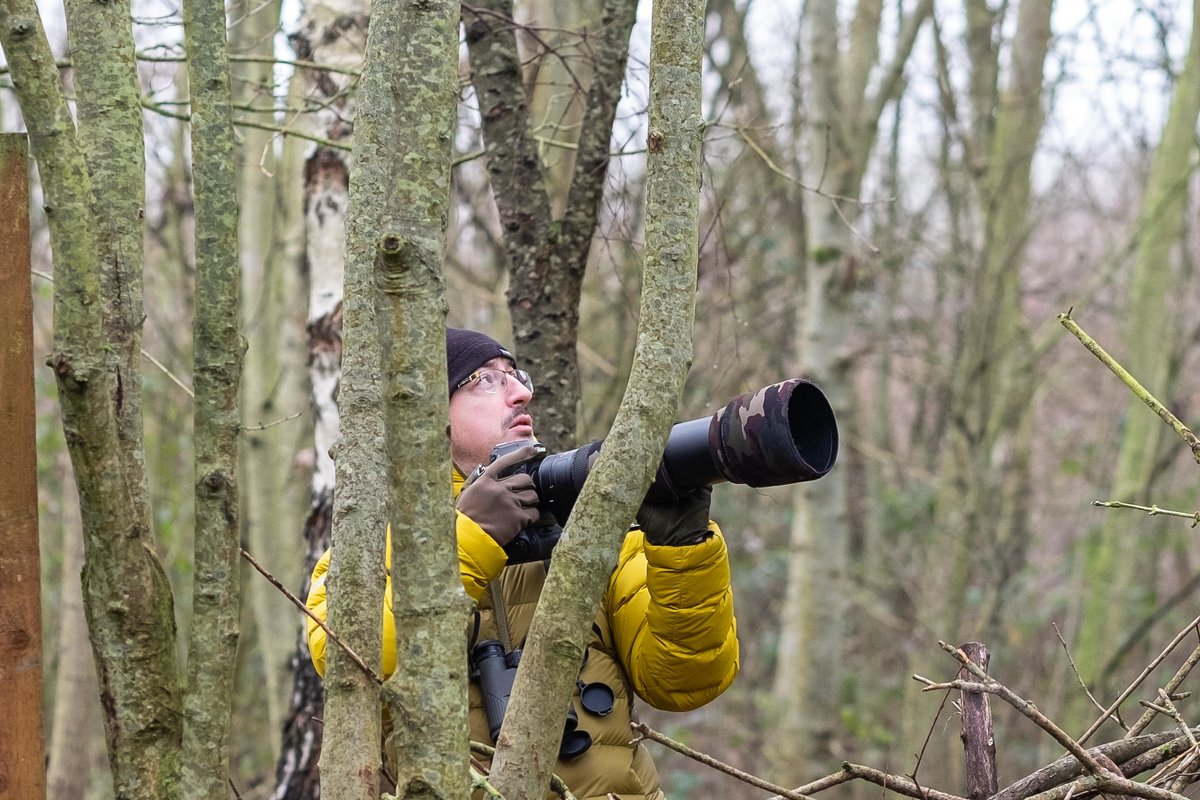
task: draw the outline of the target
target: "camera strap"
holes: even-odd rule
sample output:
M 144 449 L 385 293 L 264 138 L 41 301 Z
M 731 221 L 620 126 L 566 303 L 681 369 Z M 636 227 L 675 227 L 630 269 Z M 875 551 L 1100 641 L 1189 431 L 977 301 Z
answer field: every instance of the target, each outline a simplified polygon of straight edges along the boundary
M 506 654 L 512 651 L 512 641 L 503 593 L 499 580 L 493 580 L 487 587 L 488 594 L 492 601 L 497 631 L 497 637 Z

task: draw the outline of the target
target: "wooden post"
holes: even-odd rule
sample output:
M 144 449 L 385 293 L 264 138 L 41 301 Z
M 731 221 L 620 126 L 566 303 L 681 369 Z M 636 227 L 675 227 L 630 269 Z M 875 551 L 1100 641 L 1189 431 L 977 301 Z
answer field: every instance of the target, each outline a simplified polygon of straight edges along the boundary
M 987 693 L 963 691 L 962 696 L 962 738 L 966 756 L 967 797 L 971 800 L 981 800 L 995 794 L 998 790 L 998 779 L 996 769 L 996 750 L 989 702 Z M 990 656 L 985 644 L 971 641 L 959 647 L 974 664 L 986 671 Z M 973 675 L 965 667 L 960 670 L 959 679 L 978 683 L 978 678 Z
M 0 737 L 0 800 L 45 797 L 42 695 L 42 654 L 35 417 L 33 370 L 28 164 L 28 148 L 25 134 L 0 134 L 0 367 L 0 429 L 4 435 L 4 451 L 0 461 L 0 602 L 0 690 L 4 699 L 8 733 Z

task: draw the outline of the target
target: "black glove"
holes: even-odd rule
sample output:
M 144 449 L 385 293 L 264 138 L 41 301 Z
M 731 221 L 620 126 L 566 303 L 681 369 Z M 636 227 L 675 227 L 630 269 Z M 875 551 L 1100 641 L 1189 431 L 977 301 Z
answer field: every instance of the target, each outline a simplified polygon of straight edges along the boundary
M 519 532 L 533 524 L 539 519 L 538 497 L 531 477 L 524 473 L 507 474 L 518 465 L 532 458 L 537 452 L 533 446 L 526 446 L 500 457 L 480 473 L 460 494 L 456 503 L 457 510 L 467 516 L 502 546 L 507 545 Z
M 683 546 L 697 544 L 706 540 L 712 534 L 708 529 L 712 487 L 702 487 L 673 502 L 644 502 L 636 516 L 637 523 L 643 531 L 648 542 L 653 545 Z

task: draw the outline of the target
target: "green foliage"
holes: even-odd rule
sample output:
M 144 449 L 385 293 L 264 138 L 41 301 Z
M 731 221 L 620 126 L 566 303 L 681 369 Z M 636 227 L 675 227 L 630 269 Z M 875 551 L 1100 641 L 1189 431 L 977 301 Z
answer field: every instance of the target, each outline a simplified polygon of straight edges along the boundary
M 810 258 L 813 263 L 819 265 L 823 265 L 835 261 L 843 255 L 841 248 L 834 246 L 823 246 L 814 248 L 810 252 Z

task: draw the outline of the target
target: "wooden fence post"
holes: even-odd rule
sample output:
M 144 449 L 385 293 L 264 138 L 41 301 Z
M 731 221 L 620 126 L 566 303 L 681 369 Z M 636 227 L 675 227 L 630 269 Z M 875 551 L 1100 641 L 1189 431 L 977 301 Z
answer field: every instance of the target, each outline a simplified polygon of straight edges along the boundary
M 5 699 L 6 734 L 0 737 L 0 800 L 45 798 L 45 779 L 42 698 L 42 654 L 35 417 L 32 340 L 32 315 L 29 213 L 28 146 L 25 134 L 0 134 L 0 424 L 4 445 L 0 465 L 0 610 L 0 692 Z
M 987 693 L 963 691 L 962 696 L 962 738 L 966 756 L 967 797 L 971 800 L 981 800 L 995 794 L 998 790 L 998 778 L 996 770 L 996 750 L 989 701 Z M 959 646 L 969 660 L 986 671 L 991 656 L 983 643 L 971 642 Z M 975 682 L 979 680 L 964 667 L 958 675 L 961 680 Z

